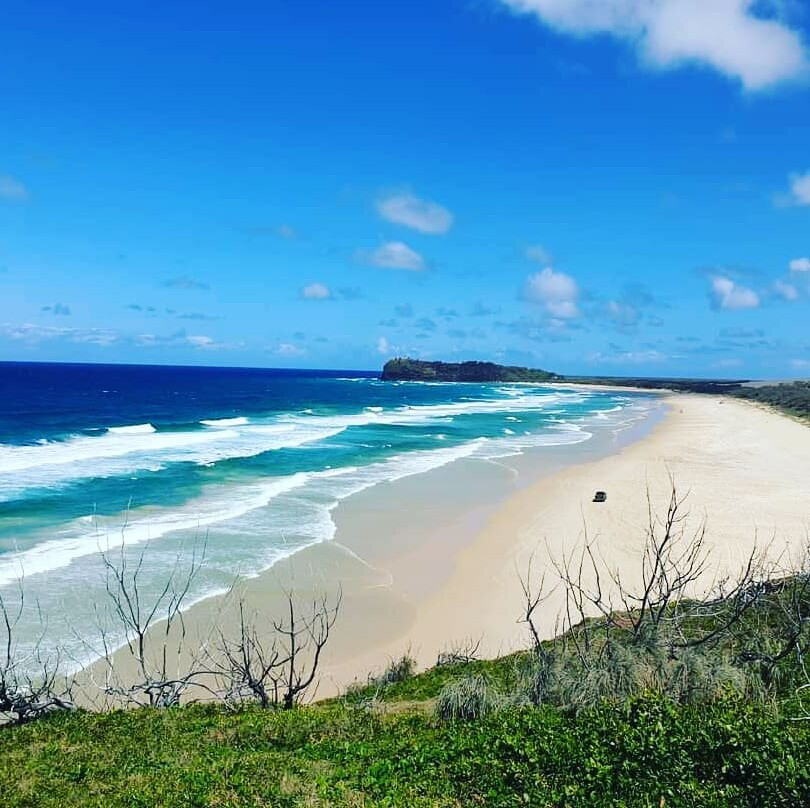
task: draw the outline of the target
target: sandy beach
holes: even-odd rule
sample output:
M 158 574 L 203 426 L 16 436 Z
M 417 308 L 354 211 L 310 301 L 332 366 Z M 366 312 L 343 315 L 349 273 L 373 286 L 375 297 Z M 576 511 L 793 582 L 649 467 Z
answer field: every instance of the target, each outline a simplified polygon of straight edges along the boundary
M 560 447 L 560 454 L 530 453 L 499 462 L 463 461 L 391 484 L 383 484 L 344 501 L 333 514 L 337 527 L 336 540 L 307 548 L 255 578 L 242 582 L 235 590 L 251 609 L 264 615 L 279 615 L 285 588 L 302 600 L 343 589 L 342 609 L 322 664 L 318 697 L 329 696 L 381 669 L 392 659 L 409 652 L 422 668 L 434 664 L 438 653 L 459 641 L 481 639 L 480 653 L 490 657 L 527 646 L 526 629 L 517 622 L 521 607 L 519 576 L 533 554 L 535 574 L 554 581 L 554 563 L 582 543 L 585 533 L 597 543 L 601 557 L 631 585 L 637 572 L 645 527 L 648 523 L 647 490 L 656 509 L 666 509 L 672 478 L 687 500 L 686 532 L 697 530 L 705 518 L 710 565 L 720 574 L 738 569 L 755 544 L 784 559 L 804 548 L 810 522 L 805 505 L 810 485 L 810 429 L 786 417 L 737 401 L 713 396 L 666 395 L 664 415 L 641 436 L 615 436 L 615 445 Z M 197 603 L 186 616 L 190 635 L 205 643 L 214 624 L 234 630 L 236 594 Z M 551 595 L 540 618 L 541 629 L 550 637 L 554 632 L 563 598 L 559 591 Z M 606 503 L 591 502 L 596 489 L 608 492 Z

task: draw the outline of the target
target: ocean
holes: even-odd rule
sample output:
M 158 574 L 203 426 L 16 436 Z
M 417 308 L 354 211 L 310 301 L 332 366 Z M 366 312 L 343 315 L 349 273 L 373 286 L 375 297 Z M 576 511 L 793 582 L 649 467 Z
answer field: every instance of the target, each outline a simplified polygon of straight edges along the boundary
M 23 645 L 45 634 L 45 644 L 65 646 L 70 659 L 85 661 L 92 655 L 83 640 L 98 630 L 98 605 L 105 597 L 100 551 L 124 545 L 126 552 L 143 558 L 139 581 L 147 598 L 161 588 L 168 570 L 193 546 L 205 542 L 205 564 L 187 603 L 227 591 L 236 576 L 255 576 L 305 546 L 334 539 L 333 510 L 344 500 L 376 485 L 423 473 L 464 458 L 490 460 L 588 441 L 601 432 L 626 430 L 660 408 L 656 396 L 511 384 L 455 384 L 379 381 L 378 374 L 363 372 L 182 367 L 0 363 L 0 597 L 15 603 L 21 580 L 29 605 L 17 629 Z

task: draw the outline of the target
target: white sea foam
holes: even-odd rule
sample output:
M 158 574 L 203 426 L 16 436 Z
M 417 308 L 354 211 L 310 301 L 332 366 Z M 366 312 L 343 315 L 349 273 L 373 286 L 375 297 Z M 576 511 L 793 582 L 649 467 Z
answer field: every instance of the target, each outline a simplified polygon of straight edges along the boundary
M 105 477 L 127 474 L 176 462 L 190 462 L 208 465 L 225 459 L 249 457 L 282 448 L 291 448 L 331 437 L 350 427 L 360 427 L 371 424 L 414 425 L 441 421 L 467 415 L 535 411 L 540 411 L 561 403 L 576 403 L 585 400 L 581 393 L 526 394 L 505 399 L 471 400 L 444 404 L 405 406 L 386 410 L 374 406 L 355 414 L 320 416 L 305 412 L 297 415 L 283 415 L 265 424 L 247 422 L 243 417 L 202 422 L 208 428 L 183 431 L 157 431 L 152 424 L 144 424 L 112 428 L 97 436 L 81 436 L 29 446 L 0 445 L 0 501 L 6 501 L 31 488 L 52 487 L 86 477 Z
M 204 426 L 217 428 L 243 426 L 249 423 L 247 417 L 234 417 L 232 418 L 228 418 L 209 420 L 203 420 L 199 422 Z
M 159 453 L 221 440 L 225 433 L 199 430 L 184 432 L 158 432 L 154 430 L 126 431 L 129 427 L 113 428 L 98 437 L 78 436 L 62 441 L 56 441 L 30 446 L 0 445 L 0 474 L 4 475 L 10 472 L 18 472 L 45 466 L 72 464 L 90 460 L 103 460 L 141 452 L 153 457 Z
M 116 427 L 111 427 L 107 430 L 110 434 L 125 435 L 141 435 L 154 433 L 158 430 L 150 423 L 141 424 Z
M 554 431 L 535 433 L 528 432 L 522 435 L 511 435 L 491 441 L 484 451 L 478 454 L 483 459 L 493 460 L 521 454 L 529 449 L 570 445 L 584 442 L 593 437 L 592 433 L 580 427 L 573 425 L 565 429 L 556 429 L 567 425 L 555 425 Z
M 306 485 L 313 477 L 347 473 L 352 469 L 342 469 L 336 472 L 298 473 L 257 485 L 232 488 L 226 495 L 204 497 L 188 502 L 179 510 L 150 510 L 115 519 L 93 519 L 93 528 L 87 529 L 87 517 L 83 517 L 64 527 L 58 537 L 16 554 L 0 557 L 0 587 L 17 579 L 22 569 L 27 577 L 65 567 L 78 558 L 95 554 L 109 546 L 134 545 L 155 541 L 171 533 L 182 531 L 200 532 L 214 525 L 236 519 L 252 511 L 266 506 L 278 496 Z
M 129 514 L 124 528 L 124 519 L 93 519 L 92 527 L 88 523 L 89 517 L 82 517 L 62 528 L 56 536 L 20 553 L 0 558 L 0 587 L 16 580 L 22 569 L 27 577 L 59 569 L 110 545 L 123 544 L 127 546 L 156 541 L 170 534 L 206 532 L 216 526 L 217 532 L 234 533 L 244 543 L 251 534 L 259 543 L 259 557 L 253 559 L 251 568 L 261 570 L 279 558 L 278 542 L 291 532 L 298 534 L 297 546 L 332 539 L 335 528 L 329 513 L 344 499 L 384 482 L 391 482 L 430 471 L 465 458 L 493 459 L 517 454 L 532 446 L 562 445 L 587 440 L 591 434 L 578 427 L 545 433 L 494 439 L 480 438 L 452 447 L 399 454 L 386 460 L 359 467 L 344 467 L 315 472 L 303 472 L 257 484 L 215 488 L 177 509 L 149 509 Z M 271 506 L 275 506 L 272 515 L 260 515 L 257 523 L 245 523 L 245 518 Z M 304 519 L 294 511 L 306 505 L 308 516 Z
M 420 405 L 409 405 L 388 409 L 367 407 L 363 412 L 352 414 L 329 416 L 314 416 L 308 419 L 300 416 L 281 416 L 279 420 L 297 423 L 310 423 L 316 419 L 320 424 L 345 428 L 376 424 L 404 425 L 425 423 L 467 415 L 483 415 L 496 413 L 531 412 L 545 411 L 552 405 L 581 403 L 586 400 L 586 396 L 576 393 L 553 393 L 533 394 L 524 392 L 523 396 L 504 399 L 489 399 L 471 400 L 442 404 Z
M 179 509 L 149 510 L 130 513 L 123 528 L 124 519 L 96 519 L 89 530 L 86 516 L 60 529 L 58 536 L 22 552 L 0 558 L 0 587 L 16 580 L 22 569 L 27 577 L 60 569 L 83 557 L 96 554 L 101 549 L 122 544 L 127 546 L 156 541 L 170 534 L 182 532 L 201 533 L 215 526 L 226 529 L 229 522 L 235 527 L 243 517 L 266 507 L 286 495 L 307 489 L 316 518 L 295 526 L 304 544 L 332 539 L 335 527 L 328 513 L 343 499 L 385 481 L 393 481 L 428 471 L 472 455 L 487 442 L 484 438 L 453 447 L 404 454 L 363 467 L 348 467 L 316 472 L 302 472 L 256 485 L 232 487 L 188 502 Z M 284 534 L 274 535 L 284 525 L 283 508 L 279 507 L 269 521 L 261 520 L 261 527 L 252 531 L 261 537 L 263 554 L 269 549 L 274 560 L 277 556 L 277 544 Z
M 506 420 L 519 421 L 514 413 L 543 412 L 547 414 L 561 412 L 558 407 L 585 402 L 589 397 L 579 392 L 557 391 L 551 392 L 535 388 L 502 388 L 509 397 L 497 399 L 471 399 L 449 403 L 403 406 L 387 409 L 374 405 L 354 414 L 334 415 L 317 415 L 309 411 L 277 416 L 263 423 L 240 417 L 202 421 L 206 428 L 181 431 L 157 431 L 151 423 L 113 428 L 97 436 L 77 436 L 66 440 L 26 446 L 0 445 L 0 502 L 16 498 L 28 490 L 56 487 L 82 479 L 128 475 L 147 470 L 158 471 L 173 463 L 186 462 L 209 466 L 228 459 L 251 457 L 279 449 L 298 447 L 333 437 L 347 429 L 373 425 L 419 425 L 446 423 L 458 417 L 503 413 Z
M 311 420 L 307 422 L 290 422 L 188 431 L 121 434 L 109 433 L 96 437 L 83 436 L 34 446 L 16 446 L 0 445 L 0 502 L 12 499 L 30 489 L 51 488 L 85 478 L 102 478 L 164 468 L 167 464 L 182 462 L 209 465 L 227 459 L 252 457 L 269 451 L 299 447 L 309 443 L 330 438 L 342 432 L 345 427 Z

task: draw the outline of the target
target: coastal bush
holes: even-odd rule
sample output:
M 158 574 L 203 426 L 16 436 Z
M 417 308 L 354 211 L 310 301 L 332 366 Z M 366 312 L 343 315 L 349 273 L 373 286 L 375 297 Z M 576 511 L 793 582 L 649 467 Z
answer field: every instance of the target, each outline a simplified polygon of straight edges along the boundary
M 734 390 L 732 394 L 737 397 L 774 407 L 792 415 L 805 419 L 810 418 L 810 381 L 796 381 L 798 382 L 756 386 L 743 386 Z
M 486 676 L 479 674 L 465 677 L 446 685 L 439 695 L 436 705 L 436 715 L 443 721 L 465 720 L 466 721 L 479 719 L 494 713 L 503 703 L 503 699 Z
M 629 635 L 614 634 L 608 643 L 594 635 L 588 652 L 576 653 L 562 647 L 563 643 L 548 643 L 549 647 L 557 646 L 553 653 L 529 657 L 522 666 L 521 675 L 511 694 L 514 703 L 551 704 L 567 709 L 581 711 L 606 703 L 620 705 L 633 698 L 646 694 L 655 694 L 681 704 L 699 703 L 724 698 L 732 694 L 754 698 L 762 696 L 762 689 L 757 687 L 758 678 L 725 651 L 716 649 L 709 653 L 699 647 L 667 652 L 665 643 L 639 644 Z
M 406 681 L 410 679 L 415 675 L 417 666 L 416 660 L 410 654 L 410 652 L 406 652 L 398 659 L 392 659 L 380 675 L 369 675 L 369 684 L 379 686 L 385 686 Z

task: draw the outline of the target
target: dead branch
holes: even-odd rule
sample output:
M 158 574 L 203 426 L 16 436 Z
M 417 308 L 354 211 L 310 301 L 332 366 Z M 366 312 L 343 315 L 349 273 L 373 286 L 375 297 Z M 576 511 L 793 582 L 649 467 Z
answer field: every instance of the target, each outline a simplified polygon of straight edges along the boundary
M 229 639 L 220 631 L 219 641 L 214 649 L 211 665 L 223 685 L 221 690 L 226 705 L 240 705 L 250 700 L 255 700 L 264 708 L 277 705 L 279 700 L 279 683 L 278 670 L 286 661 L 281 655 L 275 637 L 266 643 L 262 640 L 256 626 L 256 615 L 251 619 L 246 615 L 244 601 L 240 600 L 238 605 L 239 619 L 239 633 L 235 640 Z
M 315 681 L 323 650 L 327 643 L 339 612 L 342 596 L 339 591 L 333 606 L 326 595 L 313 601 L 309 609 L 303 613 L 291 592 L 285 592 L 287 613 L 285 618 L 271 621 L 256 613 L 248 615 L 243 601 L 238 602 L 239 626 L 236 638 L 230 639 L 220 632 L 219 641 L 208 655 L 209 665 L 220 684 L 219 695 L 227 705 L 241 705 L 248 701 L 255 701 L 263 707 L 289 709 L 301 702 Z
M 285 709 L 290 709 L 302 700 L 309 687 L 313 684 L 318 668 L 322 652 L 327 643 L 339 612 L 342 601 L 342 589 L 338 591 L 334 606 L 330 605 L 327 595 L 313 601 L 309 612 L 301 616 L 292 593 L 287 592 L 288 612 L 287 617 L 283 620 L 273 622 L 273 627 L 279 638 L 279 643 L 284 660 L 278 676 L 278 682 L 281 692 L 281 706 Z
M 186 651 L 186 628 L 183 616 L 183 607 L 205 560 L 206 541 L 194 542 L 189 560 L 180 550 L 163 584 L 155 596 L 146 598 L 142 576 L 144 564 L 150 546 L 147 542 L 131 561 L 122 534 L 122 542 L 117 552 L 99 551 L 105 574 L 105 589 L 107 596 L 107 612 L 103 616 L 97 612 L 100 646 L 96 652 L 101 658 L 105 673 L 104 692 L 112 698 L 133 706 L 169 707 L 177 705 L 192 685 L 205 673 L 197 654 L 192 654 L 185 668 L 181 669 L 182 652 Z M 116 653 L 125 654 L 134 668 L 134 675 L 124 674 L 121 660 L 116 661 Z M 174 670 L 169 670 L 174 661 Z
M 73 690 L 73 680 L 61 673 L 62 655 L 58 649 L 51 654 L 44 654 L 43 646 L 46 624 L 38 604 L 36 610 L 41 630 L 28 651 L 21 649 L 17 636 L 19 624 L 26 610 L 24 580 L 22 576 L 18 579 L 16 604 L 10 604 L 0 593 L 0 616 L 2 647 L 0 654 L 0 724 L 18 724 L 27 723 L 54 711 L 74 709 Z
M 477 639 L 470 637 L 462 641 L 456 642 L 452 644 L 437 655 L 436 667 L 451 665 L 467 664 L 479 660 L 479 651 L 483 638 L 482 636 Z M 533 634 L 536 634 L 533 628 L 532 629 Z

